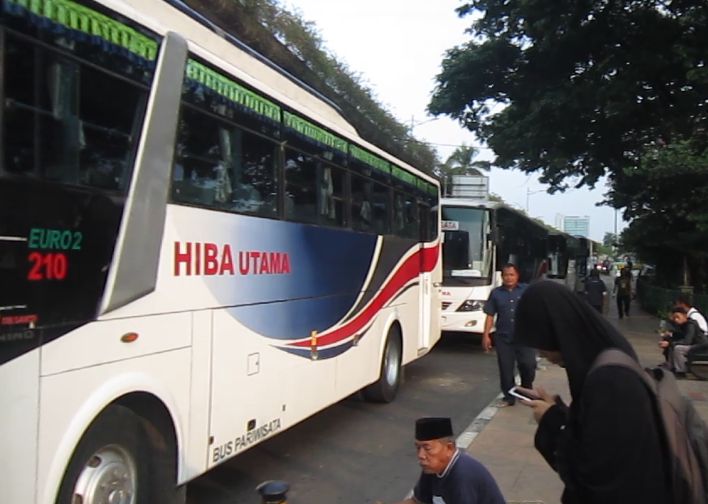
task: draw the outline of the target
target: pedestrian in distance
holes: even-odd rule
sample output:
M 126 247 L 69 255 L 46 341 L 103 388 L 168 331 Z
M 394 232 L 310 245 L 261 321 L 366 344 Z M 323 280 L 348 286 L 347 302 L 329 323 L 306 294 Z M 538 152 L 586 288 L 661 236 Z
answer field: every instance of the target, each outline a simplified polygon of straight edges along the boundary
M 676 330 L 662 334 L 662 338 L 659 342 L 659 346 L 663 349 L 667 367 L 676 374 L 676 376 L 681 378 L 686 376 L 686 365 L 687 355 L 691 348 L 704 344 L 708 341 L 705 334 L 699 327 L 696 321 L 688 317 L 688 311 L 682 306 L 676 306 L 672 309 L 671 318 Z
M 496 315 L 496 327 L 494 338 L 500 378 L 500 385 L 504 398 L 496 405 L 500 407 L 515 405 L 515 399 L 508 391 L 515 385 L 514 376 L 514 366 L 518 365 L 522 388 L 532 388 L 536 369 L 536 355 L 534 350 L 514 342 L 514 331 L 517 305 L 528 285 L 519 282 L 520 274 L 516 265 L 509 263 L 502 267 L 502 285 L 492 290 L 487 301 L 484 306 L 486 316 L 482 341 L 482 346 L 485 352 L 490 352 L 492 348 L 491 330 L 495 323 Z
M 527 392 L 535 397 L 522 403 L 533 409 L 533 416 L 538 423 L 535 439 L 535 447 L 565 483 L 561 499 L 562 504 L 625 504 L 629 503 L 660 504 L 675 502 L 671 497 L 668 464 L 663 439 L 663 431 L 654 408 L 654 399 L 640 376 L 633 370 L 618 365 L 607 365 L 591 370 L 597 358 L 605 349 L 617 349 L 637 361 L 637 356 L 630 344 L 604 317 L 564 286 L 550 282 L 541 282 L 529 286 L 520 302 L 517 315 L 516 338 L 518 342 L 538 349 L 541 356 L 565 368 L 572 400 L 568 407 L 561 399 L 540 388 Z
M 400 502 L 399 504 L 504 504 L 505 500 L 494 478 L 482 464 L 465 452 L 456 447 L 450 418 L 430 417 L 417 419 L 415 426 L 415 446 L 418 460 L 422 471 L 413 492 L 413 497 Z
M 600 313 L 602 313 L 607 293 L 607 288 L 604 282 L 600 277 L 598 269 L 592 269 L 588 277 L 585 281 L 585 293 L 587 302 Z
M 631 270 L 627 267 L 623 267 L 620 271 L 619 275 L 615 279 L 613 293 L 616 297 L 616 300 L 619 319 L 629 315 L 632 292 L 632 277 Z
M 702 313 L 698 309 L 693 306 L 689 297 L 681 293 L 675 300 L 674 305 L 682 307 L 686 309 L 688 317 L 696 322 L 702 332 L 708 334 L 708 323 Z

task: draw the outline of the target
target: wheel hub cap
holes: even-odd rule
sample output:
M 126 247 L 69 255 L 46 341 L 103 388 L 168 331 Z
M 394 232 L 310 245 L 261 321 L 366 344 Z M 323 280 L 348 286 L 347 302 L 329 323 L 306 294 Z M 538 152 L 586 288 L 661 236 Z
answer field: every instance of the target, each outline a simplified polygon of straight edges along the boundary
M 119 447 L 110 446 L 97 451 L 88 461 L 81 472 L 75 486 L 72 504 L 134 504 L 137 479 L 135 462 L 130 455 Z

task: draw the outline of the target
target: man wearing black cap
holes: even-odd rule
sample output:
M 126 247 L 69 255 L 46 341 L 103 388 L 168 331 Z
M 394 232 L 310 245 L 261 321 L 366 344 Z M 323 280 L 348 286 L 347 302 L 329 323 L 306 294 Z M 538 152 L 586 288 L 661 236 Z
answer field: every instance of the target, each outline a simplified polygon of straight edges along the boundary
M 493 477 L 483 465 L 468 454 L 458 449 L 453 438 L 452 428 L 450 419 L 433 417 L 417 419 L 415 431 L 417 457 L 422 470 L 420 477 L 414 489 L 413 497 L 406 500 L 400 504 L 505 504 L 504 499 Z

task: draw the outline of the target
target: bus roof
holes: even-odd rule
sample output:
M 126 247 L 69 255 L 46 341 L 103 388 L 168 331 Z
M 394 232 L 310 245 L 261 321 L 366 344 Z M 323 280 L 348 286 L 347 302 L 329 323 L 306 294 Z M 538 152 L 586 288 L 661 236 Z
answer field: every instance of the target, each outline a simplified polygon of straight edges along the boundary
M 292 77 L 266 58 L 230 35 L 225 36 L 225 32 L 203 17 L 198 11 L 190 13 L 183 6 L 177 7 L 181 2 L 161 0 L 101 0 L 106 6 L 142 24 L 149 29 L 161 35 L 171 31 L 178 33 L 187 39 L 190 51 L 297 112 L 317 121 L 323 126 L 394 164 L 411 172 L 437 186 L 439 181 L 421 170 L 410 165 L 363 139 L 332 102 L 313 90 L 310 86 Z

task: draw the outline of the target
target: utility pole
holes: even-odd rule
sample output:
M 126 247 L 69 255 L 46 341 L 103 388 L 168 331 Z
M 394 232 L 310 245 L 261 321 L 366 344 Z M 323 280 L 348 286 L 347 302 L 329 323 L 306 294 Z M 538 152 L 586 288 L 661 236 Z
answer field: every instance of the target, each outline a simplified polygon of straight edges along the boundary
M 542 192 L 546 192 L 545 191 L 544 189 L 539 190 L 531 191 L 529 187 L 527 185 L 526 198 L 526 212 L 529 216 L 529 199 L 530 195 Z

